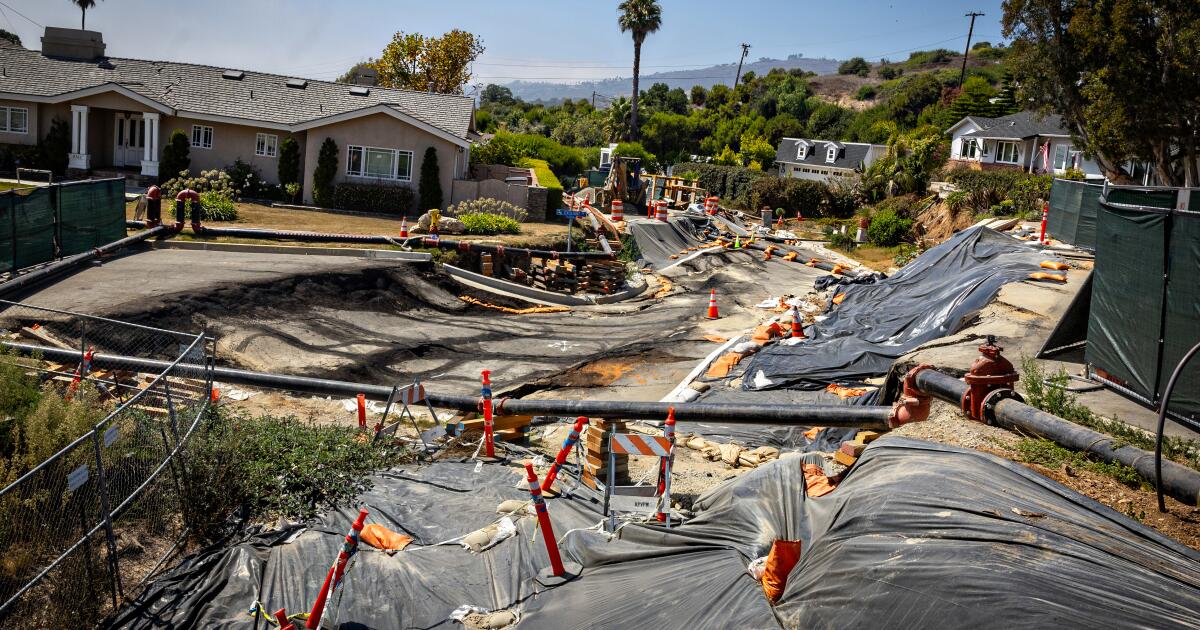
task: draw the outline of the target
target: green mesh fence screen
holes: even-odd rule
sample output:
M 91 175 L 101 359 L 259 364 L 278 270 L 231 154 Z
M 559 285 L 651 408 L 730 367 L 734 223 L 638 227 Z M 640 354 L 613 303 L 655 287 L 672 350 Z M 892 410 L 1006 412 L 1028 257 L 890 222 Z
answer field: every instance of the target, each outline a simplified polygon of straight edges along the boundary
M 67 256 L 89 250 L 97 246 L 123 238 L 125 234 L 124 187 L 122 180 L 105 180 L 96 182 L 63 185 L 58 190 L 58 205 L 60 221 L 61 255 Z
M 1107 194 L 1107 200 L 1112 203 L 1167 209 L 1175 208 L 1178 193 L 1176 189 L 1157 189 L 1110 187 Z
M 1161 395 L 1173 370 L 1188 350 L 1200 340 L 1200 214 L 1176 212 L 1171 214 L 1168 247 L 1168 274 L 1165 304 L 1163 353 L 1158 390 Z M 1200 421 L 1200 356 L 1193 359 L 1177 381 L 1167 408 Z M 1197 193 L 1192 194 L 1192 203 L 1198 202 Z
M 0 273 L 11 272 L 85 251 L 125 236 L 124 184 L 122 179 L 108 179 L 0 192 Z
M 1047 231 L 1053 238 L 1086 250 L 1094 251 L 1096 246 L 1096 222 L 1100 195 L 1103 189 L 1100 185 L 1071 180 L 1054 179 L 1050 193 Z

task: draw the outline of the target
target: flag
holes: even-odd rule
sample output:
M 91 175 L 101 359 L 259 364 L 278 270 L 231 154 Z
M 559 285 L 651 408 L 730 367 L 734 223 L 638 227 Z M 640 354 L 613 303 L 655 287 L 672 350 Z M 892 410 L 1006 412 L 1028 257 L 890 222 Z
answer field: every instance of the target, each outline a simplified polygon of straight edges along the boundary
M 1050 171 L 1050 162 L 1049 151 L 1050 143 L 1048 140 L 1041 148 L 1041 153 L 1043 165 L 1043 171 Z

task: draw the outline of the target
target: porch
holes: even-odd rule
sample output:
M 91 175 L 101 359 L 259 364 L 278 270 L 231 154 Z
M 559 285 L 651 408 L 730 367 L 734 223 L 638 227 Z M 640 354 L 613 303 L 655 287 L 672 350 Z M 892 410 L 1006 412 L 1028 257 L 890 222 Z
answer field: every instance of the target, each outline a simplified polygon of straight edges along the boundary
M 160 132 L 161 114 L 156 112 L 133 111 L 72 103 L 70 110 L 71 145 L 68 168 L 80 171 L 94 171 L 99 169 L 132 173 L 145 177 L 157 177 L 159 172 Z

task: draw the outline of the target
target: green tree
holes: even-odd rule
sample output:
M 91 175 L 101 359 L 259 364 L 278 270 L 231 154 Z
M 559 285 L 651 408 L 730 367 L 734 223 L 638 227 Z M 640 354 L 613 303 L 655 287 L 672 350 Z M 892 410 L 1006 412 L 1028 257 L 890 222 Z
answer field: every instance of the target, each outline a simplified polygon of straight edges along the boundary
M 17 46 L 22 46 L 22 43 L 19 37 L 15 34 L 3 29 L 0 29 L 0 41 L 6 41 L 11 43 Z
M 1003 75 L 1001 88 L 993 103 L 991 114 L 992 117 L 999 117 L 1016 113 L 1021 109 L 1017 101 L 1016 90 L 1016 86 L 1011 71 L 1006 70 Z
M 1147 0 L 1113 0 L 1099 3 L 1082 0 L 1006 0 L 1003 5 L 1002 33 L 1013 41 L 1007 59 L 1020 86 L 1020 98 L 1042 111 L 1060 114 L 1074 141 L 1115 183 L 1131 183 L 1123 164 L 1137 158 L 1150 160 L 1160 180 L 1167 185 L 1194 185 L 1200 183 L 1196 160 L 1200 157 L 1200 63 L 1200 2 Z
M 313 177 L 313 201 L 317 206 L 331 207 L 334 201 L 334 179 L 337 173 L 338 161 L 338 146 L 332 138 L 327 137 L 321 145 Z
M 654 0 L 624 0 L 618 6 L 619 15 L 618 24 L 622 33 L 630 32 L 634 45 L 632 88 L 632 98 L 630 109 L 629 137 L 635 141 L 638 137 L 638 110 L 641 49 L 647 35 L 658 31 L 662 22 L 661 6 Z
M 277 173 L 280 185 L 285 186 L 291 183 L 298 183 L 300 178 L 300 152 L 298 143 L 293 137 L 288 136 L 280 143 Z
M 190 163 L 190 141 L 186 133 L 181 130 L 176 130 L 170 135 L 166 144 L 163 149 L 159 172 L 161 181 L 166 181 L 179 177 L 182 172 L 188 170 Z
M 690 101 L 693 106 L 699 107 L 703 107 L 705 104 L 707 94 L 707 90 L 702 85 L 695 85 L 691 88 L 690 95 Z
M 456 29 L 437 37 L 424 36 L 418 33 L 397 32 L 375 63 L 381 86 L 451 94 L 461 94 L 463 85 L 470 79 L 470 65 L 485 50 L 482 41 L 476 36 L 468 32 Z
M 839 65 L 837 72 L 841 75 L 856 75 L 864 77 L 868 76 L 871 68 L 869 63 L 863 57 L 854 57 Z
M 68 166 L 71 141 L 70 129 L 68 123 L 60 118 L 55 117 L 52 122 L 50 128 L 39 147 L 41 167 L 53 172 L 57 175 L 64 175 Z
M 86 10 L 96 7 L 96 0 L 69 0 L 74 4 L 81 9 L 81 29 L 86 30 Z
M 511 105 L 516 103 L 510 88 L 494 84 L 488 84 L 483 90 L 480 97 L 481 104 L 495 103 L 506 105 Z
M 606 127 L 610 141 L 618 141 L 626 138 L 630 135 L 629 130 L 629 122 L 631 115 L 631 104 L 629 100 L 622 96 L 612 102 L 609 107 L 608 112 L 608 118 L 606 122 Z
M 440 181 L 440 173 L 436 148 L 431 146 L 426 149 L 421 166 L 419 185 L 420 210 L 441 209 L 443 202 L 443 194 Z

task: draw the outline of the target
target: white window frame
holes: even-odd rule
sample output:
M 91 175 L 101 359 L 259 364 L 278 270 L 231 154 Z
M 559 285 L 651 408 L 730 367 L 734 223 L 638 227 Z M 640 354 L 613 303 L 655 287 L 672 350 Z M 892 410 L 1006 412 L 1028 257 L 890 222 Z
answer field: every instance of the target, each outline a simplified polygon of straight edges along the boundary
M 1020 150 L 1017 142 L 1011 141 L 998 141 L 995 162 L 1003 164 L 1020 164 Z M 1005 148 L 1011 146 L 1012 150 L 1012 160 L 1004 159 L 1006 151 Z
M 404 182 L 412 182 L 412 177 L 414 151 L 381 147 L 374 147 L 358 145 L 348 145 L 345 176 L 373 180 L 384 180 Z M 392 174 L 388 175 L 376 175 L 367 173 L 367 156 L 369 151 L 388 152 L 392 154 Z M 406 154 L 408 158 L 408 166 L 407 173 L 400 173 L 398 169 L 400 154 Z M 359 171 L 353 170 L 351 160 L 352 155 L 359 152 Z
M 960 159 L 971 160 L 978 160 L 981 151 L 979 145 L 979 143 L 972 138 L 962 138 L 960 144 Z
M 801 143 L 798 148 L 797 158 L 801 160 L 806 159 L 807 155 L 807 144 Z
M 257 133 L 256 138 L 255 156 L 274 158 L 278 157 L 279 136 L 275 134 Z
M 5 106 L 0 108 L 0 132 L 19 134 L 28 134 L 29 112 L 28 108 L 20 107 L 11 107 Z M 12 114 L 15 112 L 21 112 L 24 116 L 24 124 L 23 128 L 19 129 L 14 128 L 12 124 Z
M 1052 166 L 1055 171 L 1064 171 L 1072 167 L 1072 146 L 1069 144 L 1059 144 L 1055 146 L 1054 155 L 1052 159 Z M 1061 152 L 1061 165 L 1060 162 L 1060 150 Z
M 192 125 L 191 136 L 191 148 L 212 149 L 214 136 L 214 130 L 212 126 L 198 125 Z
M 828 163 L 832 163 L 836 160 L 837 154 L 837 147 L 831 146 L 827 148 L 826 161 Z

